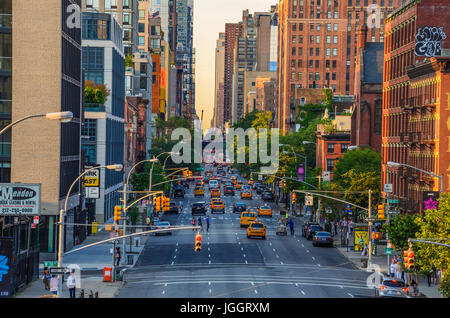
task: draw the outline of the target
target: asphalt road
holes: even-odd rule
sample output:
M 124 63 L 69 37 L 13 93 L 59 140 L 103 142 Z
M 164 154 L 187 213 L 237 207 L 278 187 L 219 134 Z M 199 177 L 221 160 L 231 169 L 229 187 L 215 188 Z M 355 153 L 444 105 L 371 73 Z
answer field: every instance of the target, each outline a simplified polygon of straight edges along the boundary
M 234 197 L 222 195 L 226 210 L 226 214 L 210 214 L 211 224 L 207 233 L 205 222 L 202 234 L 202 252 L 194 253 L 194 239 L 196 231 L 178 231 L 166 236 L 150 236 L 144 249 L 135 267 L 127 271 L 124 277 L 126 283 L 117 297 L 128 298 L 142 297 L 157 298 L 207 298 L 211 297 L 224 298 L 340 298 L 373 297 L 373 290 L 367 288 L 366 281 L 369 273 L 356 269 L 335 248 L 313 247 L 311 242 L 301 236 L 300 221 L 295 219 L 295 236 L 276 236 L 276 221 L 279 210 L 275 203 L 268 202 L 274 212 L 274 217 L 261 218 L 267 227 L 267 239 L 247 239 L 245 228 L 240 228 L 240 214 L 232 211 L 233 204 L 241 198 L 238 189 Z M 173 225 L 191 225 L 191 205 L 195 202 L 205 200 L 209 208 L 210 194 L 205 190 L 205 199 L 193 197 L 193 182 L 183 199 L 174 199 L 178 202 L 184 201 L 183 211 L 177 215 L 166 215 L 163 219 L 168 221 Z M 260 206 L 263 202 L 255 192 L 252 200 L 243 200 L 248 206 Z

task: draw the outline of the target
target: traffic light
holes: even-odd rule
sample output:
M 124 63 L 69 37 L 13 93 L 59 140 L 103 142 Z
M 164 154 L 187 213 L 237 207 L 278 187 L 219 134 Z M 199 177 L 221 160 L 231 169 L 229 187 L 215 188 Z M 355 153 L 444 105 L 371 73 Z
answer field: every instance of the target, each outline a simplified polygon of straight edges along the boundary
M 196 234 L 195 239 L 195 252 L 197 252 L 201 251 L 202 241 L 202 236 L 200 234 Z
M 165 211 L 169 211 L 170 209 L 170 198 L 164 197 L 162 197 L 162 210 Z
M 406 269 L 409 263 L 409 260 L 408 251 L 404 251 L 403 256 L 403 264 Z
M 296 202 L 296 195 L 294 192 L 292 195 L 292 204 L 295 204 Z
M 183 171 L 183 176 L 184 178 L 188 177 L 188 171 L 186 170 Z
M 410 269 L 408 270 L 413 270 L 415 268 L 414 259 L 414 252 L 412 248 L 409 248 L 407 252 L 408 257 L 408 261 L 409 262 L 405 263 L 405 268 Z
M 155 207 L 156 211 L 160 211 L 161 209 L 161 198 L 159 195 L 157 198 L 156 196 L 155 203 Z
M 122 208 L 121 206 L 115 206 L 114 211 L 114 221 L 117 222 L 121 220 L 121 216 Z
M 378 205 L 378 219 L 384 220 L 385 218 L 385 204 L 382 204 Z

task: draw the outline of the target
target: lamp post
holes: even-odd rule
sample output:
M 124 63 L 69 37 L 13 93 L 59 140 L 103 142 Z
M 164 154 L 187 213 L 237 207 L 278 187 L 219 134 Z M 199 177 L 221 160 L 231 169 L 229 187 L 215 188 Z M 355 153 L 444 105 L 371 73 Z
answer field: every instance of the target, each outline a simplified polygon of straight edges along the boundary
M 150 159 L 148 160 L 143 160 L 137 163 L 132 167 L 128 173 L 126 180 L 125 184 L 124 182 L 123 199 L 123 210 L 125 213 L 125 209 L 127 202 L 127 186 L 129 182 L 129 179 L 131 175 L 131 172 L 139 165 L 146 162 L 152 162 L 159 161 L 156 159 Z M 126 221 L 124 218 L 123 223 L 124 235 L 126 235 Z M 125 256 L 125 248 L 126 244 L 125 239 L 124 238 L 123 241 L 123 250 Z M 124 258 L 123 262 L 125 262 L 125 257 Z
M 388 167 L 398 167 L 403 166 L 414 169 L 421 172 L 432 176 L 440 179 L 440 192 L 443 193 L 444 191 L 444 175 L 439 176 L 431 172 L 426 171 L 407 164 L 399 163 L 390 161 L 386 163 Z
M 70 187 L 67 194 L 65 199 L 64 208 L 60 210 L 59 223 L 59 231 L 58 254 L 58 267 L 62 267 L 63 262 L 62 243 L 64 239 L 63 234 L 63 230 L 64 214 L 67 209 L 67 202 L 73 187 L 87 172 L 97 169 L 101 168 L 105 168 L 109 170 L 121 171 L 124 165 L 120 164 L 114 164 L 112 165 L 102 166 L 98 167 L 94 167 L 85 171 L 77 177 Z M 57 295 L 60 299 L 62 288 L 62 284 L 61 273 L 58 282 L 58 290 Z
M 17 120 L 3 128 L 0 132 L 1 136 L 5 131 L 19 123 L 29 119 L 36 118 L 41 118 L 45 117 L 46 119 L 53 120 L 59 120 L 63 123 L 67 123 L 72 121 L 73 117 L 73 113 L 69 111 L 65 111 L 67 112 L 59 112 L 43 114 L 30 115 Z

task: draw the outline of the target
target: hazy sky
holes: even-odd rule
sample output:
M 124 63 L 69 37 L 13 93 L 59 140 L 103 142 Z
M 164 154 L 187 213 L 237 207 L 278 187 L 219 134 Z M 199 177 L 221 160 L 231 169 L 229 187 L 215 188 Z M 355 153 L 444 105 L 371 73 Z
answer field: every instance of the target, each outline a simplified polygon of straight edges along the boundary
M 196 110 L 199 117 L 201 117 L 201 111 L 204 110 L 203 121 L 203 128 L 209 128 L 213 114 L 214 102 L 215 53 L 216 42 L 219 32 L 225 32 L 225 23 L 236 23 L 242 20 L 242 10 L 249 9 L 250 13 L 256 12 L 269 11 L 271 5 L 277 4 L 278 0 L 194 0 L 194 46 L 196 50 L 196 63 L 195 67 L 196 75 Z

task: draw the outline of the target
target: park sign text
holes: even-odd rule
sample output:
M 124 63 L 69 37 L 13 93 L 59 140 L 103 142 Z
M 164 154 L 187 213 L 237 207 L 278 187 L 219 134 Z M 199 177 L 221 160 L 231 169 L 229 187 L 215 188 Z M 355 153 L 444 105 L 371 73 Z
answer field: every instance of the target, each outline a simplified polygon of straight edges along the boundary
M 40 215 L 41 188 L 41 184 L 36 184 L 0 183 L 0 215 Z

